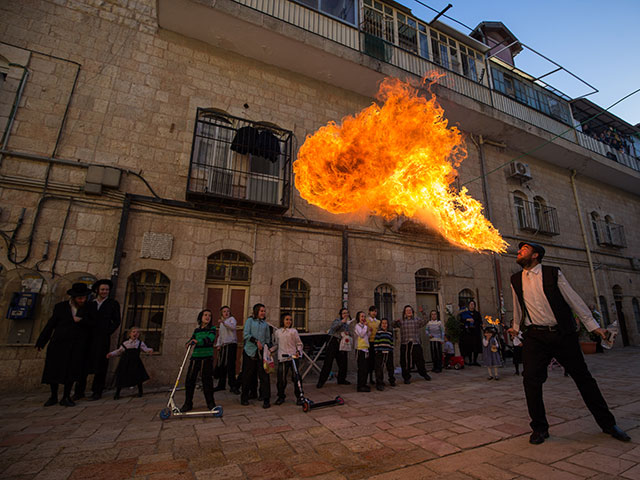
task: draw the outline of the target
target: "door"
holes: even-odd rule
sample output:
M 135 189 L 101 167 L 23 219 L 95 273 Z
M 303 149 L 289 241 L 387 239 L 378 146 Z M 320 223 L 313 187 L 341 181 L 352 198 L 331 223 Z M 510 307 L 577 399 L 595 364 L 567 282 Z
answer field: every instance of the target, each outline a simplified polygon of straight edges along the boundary
M 207 308 L 213 312 L 214 318 L 218 318 L 221 307 L 224 305 L 229 305 L 232 314 L 237 321 L 238 357 L 236 363 L 238 369 L 241 364 L 243 337 L 243 324 L 248 312 L 248 293 L 249 287 L 240 285 L 207 285 Z
M 429 319 L 429 314 L 431 310 L 439 311 L 438 302 L 438 295 L 434 293 L 416 293 L 416 310 L 419 311 L 419 308 L 422 307 L 426 318 Z M 421 332 L 421 342 L 423 347 L 424 357 L 426 361 L 432 361 L 431 359 L 429 341 L 424 328 Z

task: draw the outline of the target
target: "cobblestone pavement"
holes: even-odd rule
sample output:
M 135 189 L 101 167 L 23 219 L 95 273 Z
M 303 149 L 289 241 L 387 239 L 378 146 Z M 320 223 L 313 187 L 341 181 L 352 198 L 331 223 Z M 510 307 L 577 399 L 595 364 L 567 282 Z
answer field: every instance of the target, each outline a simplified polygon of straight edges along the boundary
M 215 399 L 224 406 L 224 418 L 174 418 L 162 422 L 158 415 L 168 396 L 163 392 L 113 401 L 110 396 L 96 402 L 80 401 L 76 407 L 42 407 L 48 391 L 28 395 L 4 396 L 0 399 L 0 477 L 4 479 L 223 479 L 277 479 L 300 478 L 331 479 L 397 479 L 444 478 L 448 480 L 477 478 L 484 479 L 640 479 L 640 348 L 625 348 L 587 357 L 587 361 L 621 427 L 633 437 L 630 443 L 619 442 L 599 430 L 583 403 L 571 379 L 564 377 L 561 369 L 552 370 L 544 392 L 552 435 L 543 445 L 533 446 L 528 443 L 529 428 L 520 376 L 514 376 L 511 364 L 501 370 L 501 381 L 487 381 L 486 369 L 478 367 L 432 375 L 431 383 L 418 377 L 409 385 L 400 384 L 383 392 L 356 393 L 354 386 L 338 386 L 332 381 L 319 391 L 310 378 L 305 393 L 316 402 L 342 395 L 346 405 L 305 412 L 294 405 L 291 391 L 285 404 L 264 410 L 258 402 L 243 408 L 237 396 L 221 391 Z M 195 397 L 197 407 L 205 403 L 199 390 Z M 180 404 L 184 395 L 178 392 L 177 399 Z

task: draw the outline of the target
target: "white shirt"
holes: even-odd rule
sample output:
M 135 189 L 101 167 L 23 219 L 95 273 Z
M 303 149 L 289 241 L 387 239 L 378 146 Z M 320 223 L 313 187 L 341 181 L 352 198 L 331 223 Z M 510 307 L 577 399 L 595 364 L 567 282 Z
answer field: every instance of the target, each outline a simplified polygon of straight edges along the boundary
M 524 325 L 556 326 L 557 322 L 543 289 L 542 272 L 542 265 L 538 264 L 531 269 L 522 271 L 522 282 L 524 303 L 528 314 L 524 320 Z M 589 332 L 599 328 L 599 324 L 594 319 L 588 307 L 572 288 L 559 269 L 557 285 L 564 299 Z M 512 286 L 513 307 L 514 315 L 513 329 L 518 332 L 522 313 L 517 296 Z
M 232 343 L 237 343 L 236 327 L 237 323 L 236 319 L 232 316 L 223 321 L 221 320 L 219 324 L 218 335 L 214 346 L 221 346 L 226 345 Z
M 135 349 L 139 348 L 146 353 L 152 352 L 152 349 L 148 347 L 145 343 L 140 340 L 133 340 L 129 339 L 124 341 L 122 345 L 117 349 L 109 353 L 110 356 L 118 356 L 125 352 L 125 348 L 129 350 L 131 349 Z
M 279 362 L 286 361 L 290 361 L 292 356 L 297 353 L 301 353 L 303 349 L 303 344 L 296 329 L 294 328 L 280 328 L 275 331 L 274 335 L 278 353 L 278 358 Z M 282 357 L 286 354 L 289 357 Z
M 97 309 L 98 311 L 104 302 L 108 297 L 103 298 L 105 299 L 99 300 L 99 297 L 98 297 L 94 300 L 97 305 Z

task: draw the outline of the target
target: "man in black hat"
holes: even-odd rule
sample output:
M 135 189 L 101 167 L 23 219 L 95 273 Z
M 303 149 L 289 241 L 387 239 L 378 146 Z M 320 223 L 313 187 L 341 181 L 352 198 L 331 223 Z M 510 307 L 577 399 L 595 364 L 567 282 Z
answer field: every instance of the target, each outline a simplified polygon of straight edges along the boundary
M 75 405 L 70 395 L 73 382 L 78 380 L 82 374 L 83 356 L 88 336 L 89 314 L 86 302 L 90 291 L 85 283 L 74 283 L 67 293 L 71 299 L 56 304 L 51 317 L 38 338 L 35 345 L 39 352 L 48 344 L 42 379 L 42 383 L 51 385 L 51 396 L 43 406 L 51 406 L 58 403 L 58 384 L 64 384 L 64 390 L 60 405 L 68 407 Z
M 102 279 L 95 282 L 92 286 L 92 291 L 96 296 L 94 300 L 89 303 L 89 311 L 92 318 L 91 327 L 85 353 L 83 374 L 76 384 L 75 393 L 72 399 L 77 400 L 85 396 L 86 383 L 88 374 L 94 373 L 92 385 L 92 395 L 89 400 L 97 400 L 101 398 L 105 385 L 108 363 L 106 355 L 110 350 L 110 343 L 111 335 L 117 330 L 121 321 L 120 306 L 116 300 L 108 298 L 113 284 L 110 279 Z
M 523 382 L 528 409 L 531 420 L 530 425 L 533 431 L 529 440 L 531 444 L 541 444 L 549 435 L 542 391 L 542 387 L 547 378 L 547 370 L 551 359 L 555 358 L 575 382 L 586 405 L 603 431 L 621 441 L 629 441 L 630 437 L 618 426 L 585 362 L 579 343 L 574 313 L 589 331 L 605 337 L 605 330 L 598 325 L 585 303 L 570 286 L 559 268 L 540 265 L 546 251 L 541 245 L 530 242 L 520 242 L 516 261 L 524 269 L 511 277 L 514 312 L 514 320 L 509 332 L 513 337 L 520 331 L 524 332 L 523 353 Z

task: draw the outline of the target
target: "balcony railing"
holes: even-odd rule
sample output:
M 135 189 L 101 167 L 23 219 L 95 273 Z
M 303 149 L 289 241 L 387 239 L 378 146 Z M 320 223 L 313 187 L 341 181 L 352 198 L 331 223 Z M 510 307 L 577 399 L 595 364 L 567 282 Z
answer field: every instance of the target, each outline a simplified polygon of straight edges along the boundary
M 211 109 L 198 109 L 194 135 L 187 190 L 187 199 L 209 202 L 214 201 L 225 205 L 280 211 L 288 209 L 290 192 L 292 133 L 269 124 L 248 121 Z
M 640 172 L 640 160 L 637 158 L 624 152 L 614 148 L 590 136 L 578 131 L 576 131 L 577 138 L 580 145 L 590 150 L 606 157 L 616 162 Z
M 555 208 L 544 205 L 538 202 L 532 202 L 516 199 L 516 213 L 519 229 L 547 235 L 559 235 L 559 227 L 557 213 Z
M 623 226 L 618 224 L 611 223 L 603 220 L 596 220 L 593 225 L 597 243 L 602 246 L 621 248 L 625 248 L 627 246 Z

